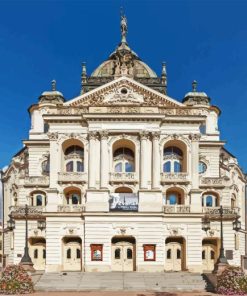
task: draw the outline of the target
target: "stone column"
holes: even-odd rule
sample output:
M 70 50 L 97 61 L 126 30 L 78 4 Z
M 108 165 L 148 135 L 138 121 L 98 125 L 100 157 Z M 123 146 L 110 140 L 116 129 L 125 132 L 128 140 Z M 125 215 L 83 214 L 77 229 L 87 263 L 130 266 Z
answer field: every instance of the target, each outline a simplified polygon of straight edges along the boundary
M 92 189 L 96 187 L 96 173 L 95 168 L 96 164 L 95 160 L 96 160 L 95 150 L 97 133 L 94 131 L 92 131 L 88 133 L 89 139 L 89 188 Z
M 50 188 L 56 188 L 57 184 L 58 176 L 58 172 L 62 170 L 61 169 L 63 170 L 63 168 L 61 168 L 61 162 L 59 168 L 59 161 L 60 157 L 57 157 L 57 153 L 59 153 L 59 147 L 57 142 L 58 138 L 58 133 L 48 133 L 48 135 L 50 142 Z M 60 151 L 61 153 L 61 150 Z
M 144 131 L 143 130 L 140 134 L 141 146 L 141 157 L 140 174 L 140 184 L 141 189 L 146 189 L 147 187 L 147 167 L 146 162 L 148 158 L 147 157 L 147 148 L 148 132 Z
M 194 189 L 198 189 L 199 187 L 199 173 L 198 169 L 199 163 L 199 146 L 200 134 L 192 134 L 188 137 L 190 137 L 191 143 L 191 172 L 192 188 Z
M 152 135 L 152 189 L 158 189 L 160 186 L 160 156 L 159 145 L 159 141 L 160 133 L 158 132 L 153 132 Z
M 106 189 L 108 187 L 109 177 L 109 167 L 108 162 L 109 164 L 108 147 L 108 131 L 101 131 L 100 134 L 101 144 L 100 151 L 100 185 L 102 189 Z

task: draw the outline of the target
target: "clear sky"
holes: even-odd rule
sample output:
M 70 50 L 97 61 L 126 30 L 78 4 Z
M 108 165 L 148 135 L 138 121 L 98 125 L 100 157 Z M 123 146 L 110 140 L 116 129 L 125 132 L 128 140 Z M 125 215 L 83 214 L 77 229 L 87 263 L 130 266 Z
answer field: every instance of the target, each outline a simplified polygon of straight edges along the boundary
M 204 91 L 212 98 L 212 104 L 217 105 L 222 111 L 219 124 L 222 140 L 227 140 L 226 148 L 239 159 L 240 166 L 247 170 L 247 159 L 246 154 L 247 138 L 246 134 L 247 126 L 246 108 L 247 100 L 247 1 L 233 0 L 180 0 L 141 0 L 121 0 L 42 1 L 0 0 L 0 100 L 1 104 L 0 129 L 1 134 L 0 155 L 0 167 L 5 166 L 22 146 L 22 140 L 27 138 L 30 125 L 30 121 L 27 109 L 31 104 L 36 103 L 41 92 L 50 89 L 50 80 L 57 79 L 57 87 L 64 95 L 67 100 L 79 94 L 80 86 L 81 62 L 86 61 L 89 74 L 115 49 L 120 40 L 119 17 L 122 4 L 128 20 L 128 44 L 153 69 L 160 75 L 162 61 L 166 61 L 168 74 L 168 95 L 181 101 L 185 93 L 191 89 L 191 83 L 195 78 L 198 82 L 198 91 Z

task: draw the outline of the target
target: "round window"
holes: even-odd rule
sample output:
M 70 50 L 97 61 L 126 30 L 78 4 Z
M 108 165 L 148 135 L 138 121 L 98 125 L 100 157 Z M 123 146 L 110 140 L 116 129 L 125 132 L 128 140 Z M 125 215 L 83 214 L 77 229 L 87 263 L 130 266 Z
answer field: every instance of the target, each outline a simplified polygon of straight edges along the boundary
M 205 163 L 203 162 L 199 162 L 199 172 L 200 174 L 204 173 L 207 169 L 207 167 Z
M 125 95 L 126 93 L 127 95 L 128 91 L 126 88 L 122 88 L 121 91 L 121 93 Z

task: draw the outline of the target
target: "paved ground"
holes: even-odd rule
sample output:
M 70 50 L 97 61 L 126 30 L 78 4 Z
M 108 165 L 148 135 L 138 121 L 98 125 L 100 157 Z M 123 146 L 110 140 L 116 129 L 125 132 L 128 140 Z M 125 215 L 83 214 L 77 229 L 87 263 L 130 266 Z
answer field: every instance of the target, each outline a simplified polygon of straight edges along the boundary
M 133 292 L 119 291 L 116 292 L 112 291 L 109 291 L 105 292 L 37 292 L 33 294 L 29 294 L 27 295 L 34 296 L 85 296 L 217 296 L 217 294 L 215 294 L 204 292 L 195 292 L 187 293 L 167 292 L 143 292 L 141 291 L 137 292 L 131 291 Z
M 36 278 L 35 291 L 67 291 L 70 296 L 74 292 L 84 291 L 88 294 L 80 294 L 94 296 L 100 292 L 102 296 L 104 291 L 109 291 L 105 295 L 109 295 L 110 293 L 118 291 L 116 295 L 129 295 L 125 292 L 132 292 L 135 294 L 128 294 L 131 296 L 136 295 L 140 296 L 144 295 L 159 296 L 172 296 L 177 294 L 165 294 L 160 292 L 180 292 L 185 291 L 189 292 L 194 291 L 202 292 L 205 294 L 193 294 L 196 295 L 207 295 L 205 291 L 213 291 L 206 289 L 209 287 L 201 274 L 197 274 L 186 272 L 169 273 L 169 272 L 164 273 L 118 272 L 92 272 L 88 273 L 76 272 L 68 272 L 64 273 L 45 273 Z M 137 293 L 136 291 L 142 291 Z M 96 294 L 92 294 L 93 291 Z M 120 294 L 124 292 L 125 294 Z

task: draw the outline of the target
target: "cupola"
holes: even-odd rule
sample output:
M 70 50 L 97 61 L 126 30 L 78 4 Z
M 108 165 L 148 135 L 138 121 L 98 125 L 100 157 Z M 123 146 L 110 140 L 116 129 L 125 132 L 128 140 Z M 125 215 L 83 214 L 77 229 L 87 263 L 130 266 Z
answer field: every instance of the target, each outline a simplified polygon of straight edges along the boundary
M 187 93 L 184 98 L 182 102 L 187 105 L 207 105 L 207 107 L 210 103 L 210 99 L 205 92 L 198 92 L 197 89 L 197 81 L 194 80 L 192 83 L 192 91 Z
M 56 81 L 54 80 L 53 79 L 51 83 L 52 87 L 51 91 L 47 91 L 43 92 L 39 98 L 39 104 L 46 104 L 44 103 L 56 104 L 54 105 L 60 104 L 64 102 L 64 98 L 62 93 L 56 90 Z

